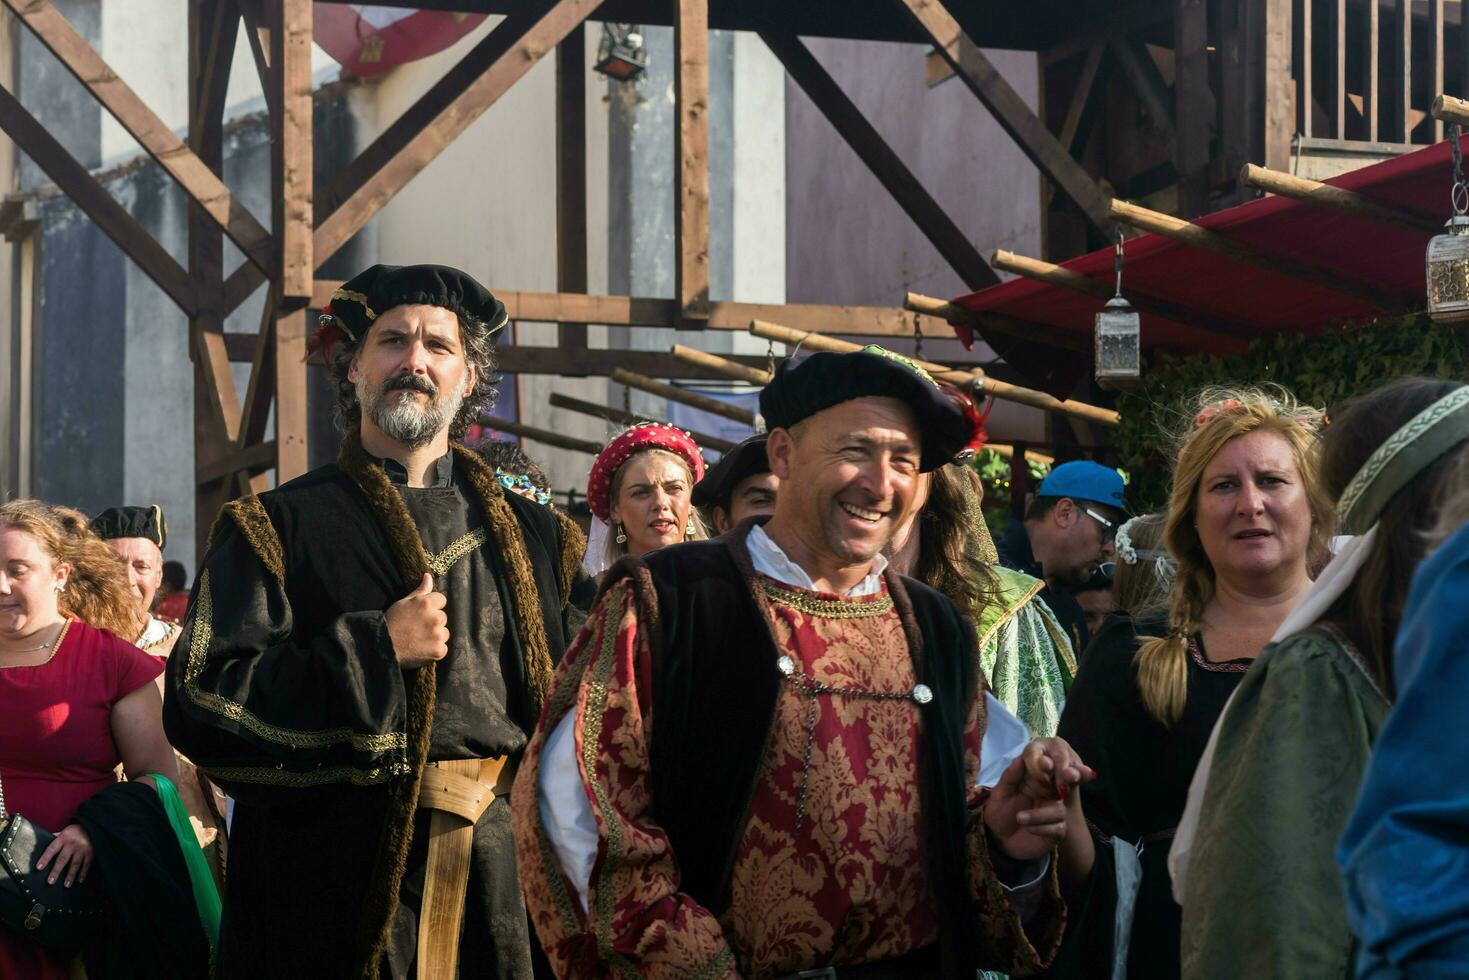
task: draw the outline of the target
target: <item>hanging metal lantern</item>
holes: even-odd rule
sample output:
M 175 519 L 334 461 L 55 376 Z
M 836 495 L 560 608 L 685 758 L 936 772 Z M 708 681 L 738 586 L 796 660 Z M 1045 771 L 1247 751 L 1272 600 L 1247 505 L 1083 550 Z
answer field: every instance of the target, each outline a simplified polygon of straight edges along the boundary
M 1116 294 L 1095 317 L 1095 378 L 1102 388 L 1128 387 L 1137 384 L 1141 378 L 1140 355 L 1140 316 L 1121 293 L 1121 282 L 1123 258 L 1122 238 L 1119 233 L 1114 263 L 1116 282 Z
M 1431 239 L 1426 252 L 1426 274 L 1429 316 L 1436 323 L 1453 323 L 1469 320 L 1469 215 L 1469 189 L 1463 179 L 1460 143 L 1461 127 L 1455 124 L 1450 127 L 1449 138 L 1454 180 L 1451 201 L 1453 212 L 1444 232 Z

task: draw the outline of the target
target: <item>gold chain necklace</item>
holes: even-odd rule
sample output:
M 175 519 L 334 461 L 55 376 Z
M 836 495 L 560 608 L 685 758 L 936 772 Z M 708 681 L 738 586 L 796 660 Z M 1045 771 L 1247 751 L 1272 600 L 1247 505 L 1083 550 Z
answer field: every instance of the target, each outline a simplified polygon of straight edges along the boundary
M 787 654 L 777 658 L 777 668 L 784 678 L 798 693 L 806 698 L 806 734 L 794 832 L 799 835 L 803 826 L 808 793 L 809 771 L 816 729 L 820 712 L 817 697 L 821 695 L 837 695 L 875 701 L 910 701 L 920 706 L 927 704 L 933 700 L 933 692 L 926 684 L 918 683 L 908 692 L 882 692 L 852 687 L 841 687 L 827 684 L 799 669 L 796 660 Z

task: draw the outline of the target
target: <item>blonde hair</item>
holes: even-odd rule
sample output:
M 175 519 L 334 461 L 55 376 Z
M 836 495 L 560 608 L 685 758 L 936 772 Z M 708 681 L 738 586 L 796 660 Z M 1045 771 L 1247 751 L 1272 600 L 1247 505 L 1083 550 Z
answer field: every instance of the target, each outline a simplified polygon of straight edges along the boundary
M 1327 545 L 1333 524 L 1332 505 L 1320 478 L 1318 433 L 1325 416 L 1319 409 L 1301 404 L 1283 387 L 1261 388 L 1208 388 L 1198 394 L 1197 412 L 1180 434 L 1163 540 L 1176 563 L 1176 572 L 1167 601 L 1167 635 L 1142 639 L 1136 658 L 1139 690 L 1146 710 L 1165 725 L 1180 719 L 1187 699 L 1188 639 L 1201 629 L 1204 610 L 1215 593 L 1215 572 L 1204 550 L 1196 528 L 1197 493 L 1206 467 L 1229 441 L 1258 430 L 1275 431 L 1289 443 L 1300 477 L 1312 520 L 1306 558 L 1308 568 L 1318 568 L 1328 553 Z
M 108 630 L 129 642 L 134 642 L 140 635 L 146 622 L 128 583 L 126 564 L 105 541 L 91 530 L 86 516 L 77 510 L 32 499 L 16 499 L 0 506 L 0 527 L 15 528 L 31 535 L 55 564 L 67 564 L 72 568 L 64 590 L 58 596 L 58 608 L 64 615 L 75 618 L 92 627 Z
M 687 460 L 676 453 L 656 447 L 649 447 L 632 454 L 615 470 L 610 484 L 609 499 L 614 502 L 619 495 L 623 475 L 628 464 L 643 455 L 653 453 L 665 456 L 677 462 L 687 475 L 691 494 L 694 481 L 692 471 Z M 708 529 L 691 498 L 687 523 L 692 526 L 692 533 L 685 533 L 684 541 L 702 540 L 710 537 Z M 617 541 L 615 531 L 605 536 L 605 555 L 608 567 L 628 554 L 626 543 Z

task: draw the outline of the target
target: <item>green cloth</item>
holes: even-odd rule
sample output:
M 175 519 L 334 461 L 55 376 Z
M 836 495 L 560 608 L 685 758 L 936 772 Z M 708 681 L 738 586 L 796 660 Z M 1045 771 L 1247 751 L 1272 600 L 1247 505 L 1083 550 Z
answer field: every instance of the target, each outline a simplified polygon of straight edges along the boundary
M 212 951 L 217 949 L 222 907 L 221 900 L 206 859 L 199 845 L 187 812 L 172 781 L 160 774 L 154 773 L 149 775 L 156 784 L 158 794 L 179 844 L 189 876 L 200 921 Z
M 984 606 L 977 619 L 981 667 L 997 699 L 1025 723 L 1034 737 L 1054 736 L 1075 669 L 1075 661 L 1069 640 L 1054 614 L 1037 595 L 1044 587 L 1043 581 L 1014 570 L 995 565 L 989 568 L 999 579 L 1000 593 Z
M 1333 850 L 1353 805 L 1374 742 L 1389 707 L 1341 636 L 1329 628 L 1318 626 L 1265 648 L 1241 682 L 1220 724 L 1216 752 L 1190 862 L 1182 919 L 1181 949 L 1184 978 L 1352 978 L 1355 945 L 1347 920 L 1344 894 Z

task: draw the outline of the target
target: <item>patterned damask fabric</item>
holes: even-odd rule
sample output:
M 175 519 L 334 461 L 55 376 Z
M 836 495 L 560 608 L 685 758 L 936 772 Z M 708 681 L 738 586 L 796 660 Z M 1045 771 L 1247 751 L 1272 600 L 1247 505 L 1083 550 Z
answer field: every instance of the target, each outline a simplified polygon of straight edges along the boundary
M 730 906 L 721 921 L 678 890 L 678 869 L 666 835 L 652 820 L 649 790 L 647 673 L 650 657 L 628 585 L 609 588 L 563 663 L 541 732 L 548 733 L 567 712 L 573 712 L 582 785 L 597 820 L 598 850 L 585 911 L 556 857 L 535 802 L 544 737 L 531 740 L 513 798 L 523 886 L 532 919 L 559 977 L 765 977 L 832 964 L 850 964 L 896 956 L 937 940 L 937 926 L 922 866 L 917 785 L 918 708 L 911 700 L 877 701 L 822 694 L 808 777 L 805 818 L 797 834 L 795 817 L 807 732 L 806 699 L 784 684 L 760 781 L 733 871 Z M 805 673 L 829 684 L 888 692 L 911 691 L 915 681 L 901 622 L 885 592 L 856 600 L 784 587 L 760 596 L 782 648 Z M 1053 867 L 1042 908 L 1025 928 L 1011 909 L 992 869 L 980 813 L 984 793 L 976 787 L 971 794 L 970 876 L 977 917 L 973 936 L 989 966 L 1031 972 L 1054 953 L 1065 918 Z M 965 736 L 968 784 L 977 781 L 983 718 L 977 698 Z

